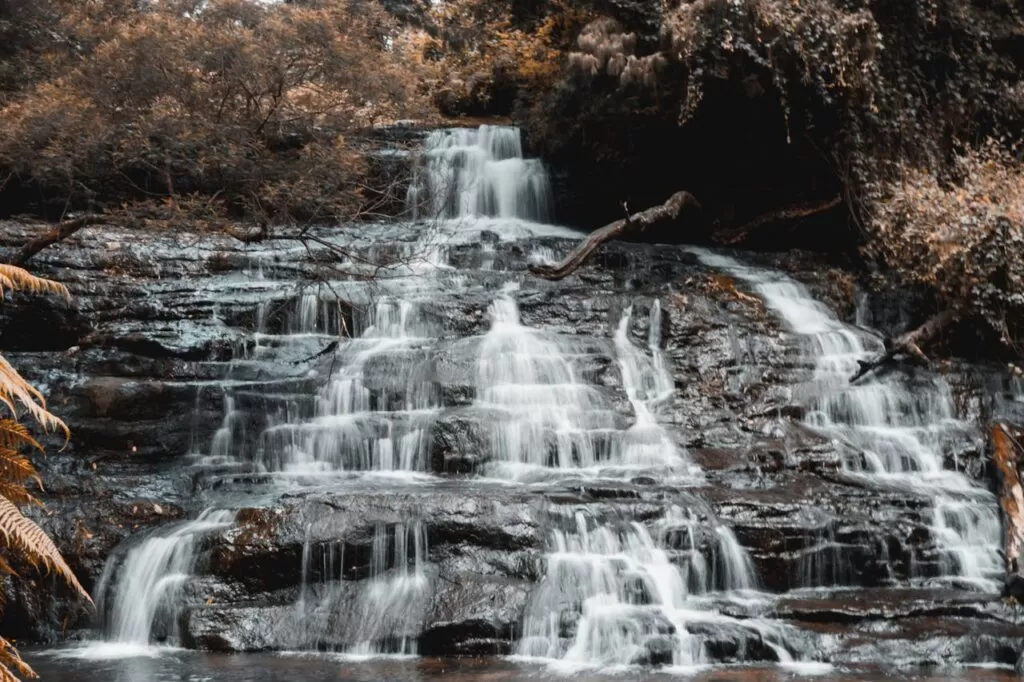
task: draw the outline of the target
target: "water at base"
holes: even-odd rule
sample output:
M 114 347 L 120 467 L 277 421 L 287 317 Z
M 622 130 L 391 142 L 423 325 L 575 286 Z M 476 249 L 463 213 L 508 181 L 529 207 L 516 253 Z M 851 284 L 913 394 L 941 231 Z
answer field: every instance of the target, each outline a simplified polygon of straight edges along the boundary
M 956 418 L 949 386 L 938 376 L 869 375 L 855 384 L 849 383 L 861 360 L 871 358 L 884 350 L 881 340 L 837 319 L 825 305 L 813 299 L 804 286 L 778 272 L 747 266 L 732 258 L 700 249 L 693 249 L 703 263 L 748 283 L 799 339 L 806 357 L 814 361 L 813 380 L 794 397 L 808 405 L 807 423 L 831 438 L 844 454 L 844 469 L 878 486 L 917 490 L 933 499 L 932 533 L 943 556 L 941 570 L 944 576 L 989 592 L 998 592 L 1003 572 L 1000 525 L 995 497 L 958 472 L 943 467 L 943 444 L 968 428 Z
M 632 670 L 607 673 L 589 672 L 583 677 L 570 671 L 562 674 L 548 667 L 527 662 L 481 658 L 449 659 L 381 659 L 357 662 L 319 655 L 285 656 L 270 654 L 239 654 L 229 655 L 189 652 L 152 659 L 135 659 L 100 661 L 55 659 L 44 652 L 27 651 L 26 659 L 46 682 L 403 682 L 491 680 L 505 682 L 522 682 L 544 680 L 603 682 L 797 682 L 805 680 L 824 682 L 877 682 L 881 680 L 912 679 L 916 682 L 1012 682 L 1019 679 L 1012 670 L 966 668 L 944 671 L 905 671 L 868 667 L 845 670 L 801 669 L 792 670 L 787 666 L 733 666 L 704 670 L 691 670 L 682 676 L 673 671 Z
M 178 607 L 181 602 L 181 590 L 193 572 L 197 547 L 204 535 L 228 528 L 234 521 L 235 511 L 210 509 L 195 519 L 158 530 L 129 551 L 121 562 L 109 561 L 96 590 L 99 599 L 97 608 L 106 618 L 107 649 L 113 654 L 126 652 L 145 653 L 145 649 L 154 638 L 172 644 L 178 642 Z M 118 578 L 112 585 L 116 570 Z

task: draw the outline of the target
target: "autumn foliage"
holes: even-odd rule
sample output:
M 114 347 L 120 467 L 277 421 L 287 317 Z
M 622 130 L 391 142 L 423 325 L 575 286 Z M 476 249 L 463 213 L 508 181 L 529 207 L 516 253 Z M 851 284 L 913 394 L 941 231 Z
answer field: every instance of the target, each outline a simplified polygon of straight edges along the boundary
M 11 15 L 6 32 L 19 34 L 27 45 L 9 60 L 8 72 L 26 75 L 27 88 L 7 93 L 0 109 L 0 183 L 6 183 L 8 202 L 22 196 L 49 200 L 45 212 L 146 201 L 169 205 L 184 201 L 201 212 L 240 218 L 319 220 L 344 215 L 360 200 L 361 159 L 348 134 L 358 128 L 395 119 L 414 110 L 415 66 L 394 43 L 400 29 L 392 18 L 373 0 L 347 0 L 278 4 L 239 0 L 167 0 L 151 3 L 105 0 L 83 3 L 68 0 L 20 1 L 33 11 Z M 17 28 L 18 16 L 28 23 Z

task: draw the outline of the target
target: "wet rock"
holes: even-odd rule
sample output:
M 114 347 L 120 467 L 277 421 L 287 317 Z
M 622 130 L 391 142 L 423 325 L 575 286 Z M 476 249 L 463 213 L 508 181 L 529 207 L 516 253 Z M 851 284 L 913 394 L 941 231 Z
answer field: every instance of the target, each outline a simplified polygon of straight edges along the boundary
M 779 653 L 766 643 L 762 634 L 755 629 L 746 627 L 741 624 L 706 622 L 696 621 L 687 624 L 687 629 L 690 634 L 699 638 L 702 649 L 712 661 L 726 663 L 748 661 L 779 661 Z
M 294 608 L 289 606 L 235 606 L 205 605 L 191 608 L 182 616 L 182 630 L 184 634 L 184 645 L 189 648 L 218 652 L 236 653 L 286 649 L 289 643 L 296 641 L 296 633 L 301 632 L 301 624 L 297 622 L 297 614 Z

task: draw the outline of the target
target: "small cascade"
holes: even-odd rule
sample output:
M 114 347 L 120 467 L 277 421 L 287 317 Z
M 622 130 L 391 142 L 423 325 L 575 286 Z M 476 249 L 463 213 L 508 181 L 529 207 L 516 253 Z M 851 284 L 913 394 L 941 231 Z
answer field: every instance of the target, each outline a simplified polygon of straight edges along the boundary
M 489 428 L 491 453 L 499 468 L 514 474 L 538 473 L 538 469 L 581 470 L 600 468 L 600 473 L 657 469 L 678 474 L 688 467 L 685 458 L 651 414 L 649 406 L 666 396 L 671 381 L 657 363 L 627 342 L 617 338 L 615 345 L 628 395 L 635 413 L 635 424 L 627 429 L 627 417 L 618 411 L 611 393 L 586 379 L 576 365 L 595 349 L 592 344 L 572 337 L 549 334 L 522 325 L 516 301 L 507 293 L 498 297 L 490 307 L 491 327 L 482 340 L 479 351 L 476 408 L 493 417 Z
M 519 655 L 552 659 L 575 666 L 606 667 L 644 663 L 687 667 L 715 659 L 715 639 L 720 633 L 741 631 L 763 651 L 751 647 L 749 659 L 792 661 L 782 630 L 755 618 L 737 620 L 717 613 L 707 600 L 714 592 L 726 595 L 749 591 L 757 584 L 750 559 L 727 527 L 702 521 L 688 511 L 674 505 L 655 526 L 653 536 L 643 524 L 622 519 L 600 519 L 584 508 L 552 513 L 545 575 L 533 594 L 526 613 Z
M 934 499 L 932 533 L 943 556 L 940 568 L 943 575 L 988 591 L 999 591 L 995 578 L 1002 575 L 1000 525 L 995 497 L 960 473 L 944 467 L 943 447 L 966 431 L 968 426 L 956 418 L 949 386 L 939 376 L 920 374 L 907 378 L 898 373 L 870 376 L 852 385 L 849 378 L 858 370 L 858 361 L 882 352 L 882 340 L 838 320 L 826 306 L 812 298 L 804 286 L 776 272 L 746 266 L 731 258 L 699 249 L 694 250 L 703 263 L 749 283 L 800 340 L 806 357 L 815 363 L 810 384 L 798 388 L 796 397 L 808 405 L 807 423 L 832 438 L 844 455 L 844 469 L 882 487 L 913 489 Z
M 630 342 L 628 335 L 632 319 L 632 307 L 627 308 L 620 321 L 614 339 L 614 345 L 622 376 L 624 388 L 635 415 L 635 422 L 626 433 L 623 442 L 621 461 L 627 464 L 646 466 L 659 466 L 677 469 L 687 465 L 691 474 L 698 474 L 700 470 L 688 463 L 668 433 L 657 421 L 655 412 L 663 402 L 670 398 L 674 388 L 674 384 L 665 366 L 660 346 L 661 338 L 661 312 L 660 301 L 655 300 L 650 310 L 648 330 L 648 356 Z
M 612 459 L 612 442 L 617 422 L 611 403 L 597 388 L 581 381 L 569 358 L 583 349 L 568 347 L 563 350 L 561 343 L 572 344 L 569 340 L 555 338 L 521 324 L 517 305 L 509 295 L 502 295 L 490 305 L 491 328 L 483 338 L 480 347 L 477 374 L 477 408 L 495 414 L 490 434 L 492 455 L 500 462 L 540 467 L 569 468 L 592 467 Z
M 413 302 L 384 299 L 374 305 L 357 338 L 340 340 L 333 376 L 316 397 L 313 417 L 286 419 L 267 427 L 262 436 L 259 455 L 261 465 L 271 472 L 300 473 L 355 471 L 424 471 L 428 429 L 440 406 L 439 397 L 431 380 L 426 349 L 433 341 L 430 326 L 421 319 Z
M 156 640 L 177 643 L 178 639 L 178 611 L 182 604 L 182 589 L 194 571 L 199 543 L 204 536 L 230 527 L 235 520 L 235 511 L 208 509 L 196 519 L 160 529 L 128 552 L 122 560 L 110 559 L 96 591 L 100 598 L 99 612 L 104 614 L 107 622 L 106 631 L 108 641 L 128 645 L 145 646 Z M 106 598 L 113 591 L 113 600 Z
M 410 523 L 378 524 L 374 530 L 367 565 L 360 563 L 367 550 L 362 547 L 348 547 L 341 541 L 314 551 L 308 537 L 303 551 L 303 582 L 295 609 L 299 627 L 297 647 L 338 651 L 357 656 L 390 655 L 412 655 L 417 653 L 417 638 L 432 591 L 427 572 L 427 531 L 421 522 Z M 363 576 L 367 578 L 359 582 L 352 580 Z M 314 562 L 318 578 L 314 581 Z
M 408 191 L 407 206 L 414 220 L 468 219 L 486 217 L 544 222 L 551 217 L 551 191 L 546 171 L 540 159 L 523 159 L 520 129 L 516 127 L 485 125 L 477 129 L 452 129 L 431 132 L 426 141 L 423 164 L 417 171 Z

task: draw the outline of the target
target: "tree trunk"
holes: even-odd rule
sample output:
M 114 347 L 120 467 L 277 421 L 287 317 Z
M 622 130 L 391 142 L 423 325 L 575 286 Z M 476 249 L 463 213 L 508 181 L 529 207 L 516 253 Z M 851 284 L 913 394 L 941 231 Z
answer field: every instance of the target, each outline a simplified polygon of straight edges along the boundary
M 993 461 L 995 465 L 999 486 L 998 494 L 1006 532 L 1004 551 L 1007 573 L 1014 574 L 1020 570 L 1019 560 L 1024 544 L 1024 491 L 1020 477 L 1021 451 L 1020 444 L 1006 424 L 996 423 L 991 426 L 990 435 Z
M 537 276 L 551 280 L 559 280 L 569 275 L 582 265 L 591 254 L 603 243 L 627 233 L 642 232 L 651 226 L 676 220 L 686 204 L 701 208 L 699 203 L 689 192 L 679 191 L 671 196 L 664 204 L 650 208 L 609 224 L 593 232 L 576 247 L 561 263 L 554 265 L 531 265 L 530 270 Z
M 895 362 L 898 356 L 909 356 L 921 364 L 928 365 L 929 360 L 920 347 L 932 340 L 948 326 L 957 320 L 956 314 L 951 310 L 947 310 L 934 316 L 915 329 L 886 341 L 886 351 L 874 360 L 868 361 L 859 361 L 860 368 L 850 379 L 851 383 L 884 365 Z
M 90 214 L 61 222 L 38 238 L 32 240 L 25 244 L 12 262 L 13 265 L 24 266 L 28 260 L 47 247 L 65 239 L 84 227 L 95 224 L 107 222 L 109 218 L 96 214 Z

